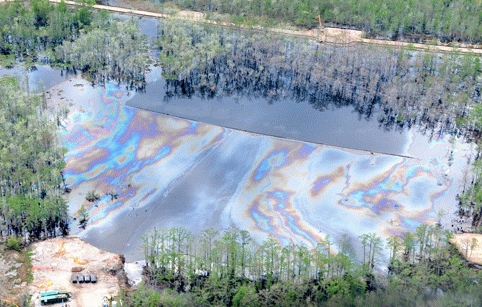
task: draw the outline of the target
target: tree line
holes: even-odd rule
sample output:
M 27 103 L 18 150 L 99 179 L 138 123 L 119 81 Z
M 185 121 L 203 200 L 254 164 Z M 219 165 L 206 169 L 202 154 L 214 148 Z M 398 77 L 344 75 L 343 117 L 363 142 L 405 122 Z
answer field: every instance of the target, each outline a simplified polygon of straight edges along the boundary
M 464 264 L 455 248 L 447 242 L 452 234 L 438 225 L 420 225 L 413 234 L 408 232 L 388 238 L 385 242 L 375 234 L 363 234 L 357 240 L 344 236 L 332 241 L 328 235 L 313 248 L 292 243 L 282 247 L 273 236 L 260 243 L 255 242 L 246 231 L 232 227 L 222 232 L 207 228 L 196 236 L 181 227 L 155 230 L 143 238 L 146 261 L 146 282 L 136 292 L 120 295 L 128 306 L 318 306 L 322 305 L 333 306 L 405 306 L 431 301 L 446 305 L 468 301 L 476 304 L 481 301 L 479 281 L 482 281 L 482 275 Z M 388 272 L 384 275 L 375 274 L 374 269 L 381 263 L 382 255 L 388 255 Z M 476 245 L 468 244 L 467 254 L 474 249 Z M 336 244 L 338 252 L 333 252 Z
M 63 196 L 67 189 L 63 180 L 62 171 L 65 165 L 64 158 L 65 150 L 62 146 L 56 131 L 62 118 L 60 112 L 48 108 L 44 95 L 30 95 L 24 92 L 16 78 L 3 76 L 0 80 L 0 106 L 2 110 L 0 118 L 0 236 L 16 236 L 28 241 L 68 234 L 69 225 L 68 208 Z
M 166 22 L 160 25 L 158 43 L 161 50 L 161 60 L 167 80 L 165 100 L 195 95 L 208 98 L 227 95 L 246 95 L 265 98 L 273 104 L 280 99 L 290 98 L 296 101 L 309 101 L 313 106 L 321 111 L 332 106 L 352 105 L 362 116 L 369 118 L 379 109 L 377 121 L 387 129 L 417 125 L 430 132 L 442 127 L 460 133 L 476 128 L 474 118 L 469 116 L 470 109 L 481 102 L 480 76 L 482 71 L 479 55 L 458 53 L 456 49 L 450 53 L 441 54 L 430 51 L 417 51 L 409 47 L 405 48 L 366 45 L 344 46 L 333 46 L 315 43 L 303 39 L 196 25 L 187 25 L 177 22 Z
M 369 36 L 412 41 L 422 41 L 426 39 L 436 39 L 446 42 L 457 42 L 482 43 L 482 8 L 477 1 L 465 0 L 426 0 L 416 1 L 394 0 L 362 0 L 358 1 L 348 0 L 253 0 L 246 1 L 234 0 L 151 0 L 155 3 L 175 3 L 179 8 L 206 12 L 210 14 L 216 13 L 229 14 L 232 22 L 239 22 L 264 23 L 272 26 L 286 21 L 301 27 L 314 28 L 319 26 L 319 15 L 323 24 L 359 29 L 365 31 Z
M 0 3 L 0 60 L 8 66 L 13 64 L 16 59 L 32 62 L 41 61 L 88 73 L 88 77 L 95 81 L 104 82 L 111 79 L 115 79 L 120 81 L 143 82 L 149 60 L 146 39 L 142 36 L 137 22 L 132 18 L 125 21 L 118 21 L 105 11 L 95 11 L 90 8 L 93 2 L 84 0 L 81 6 L 75 6 L 72 10 L 63 2 L 52 4 L 47 0 L 32 0 L 27 4 L 19 1 Z
M 74 41 L 65 42 L 55 50 L 54 57 L 58 63 L 73 67 L 84 72 L 89 72 L 89 76 L 97 81 L 103 82 L 114 79 L 120 82 L 123 81 L 134 84 L 145 81 L 145 76 L 149 59 L 147 41 L 140 33 L 139 27 L 137 21 L 131 18 L 125 21 L 118 21 L 107 18 L 100 21 L 98 25 L 87 33 L 83 33 Z
M 93 15 L 87 4 L 78 7 L 72 12 L 63 1 L 56 6 L 45 0 L 31 0 L 28 5 L 20 1 L 13 1 L 0 4 L 0 54 L 4 57 L 12 55 L 16 58 L 36 57 L 39 52 L 48 50 L 60 45 L 63 41 L 76 39 L 79 35 L 81 29 L 83 29 L 91 23 Z

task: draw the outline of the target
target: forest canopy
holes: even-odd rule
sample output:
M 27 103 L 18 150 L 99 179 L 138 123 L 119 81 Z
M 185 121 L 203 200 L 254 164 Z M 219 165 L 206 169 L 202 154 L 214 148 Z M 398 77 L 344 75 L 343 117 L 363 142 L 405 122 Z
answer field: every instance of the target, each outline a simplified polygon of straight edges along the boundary
M 40 51 L 44 51 L 54 48 L 66 40 L 74 40 L 79 34 L 80 30 L 89 25 L 94 17 L 87 5 L 78 7 L 72 12 L 63 1 L 57 5 L 50 4 L 48 0 L 31 0 L 29 6 L 22 2 L 8 2 L 0 4 L 0 56 L 4 58 L 24 58 L 28 56 L 36 56 Z
M 197 10 L 207 12 L 229 14 L 233 16 L 233 21 L 244 21 L 253 17 L 262 17 L 269 23 L 290 22 L 296 25 L 311 28 L 317 27 L 319 22 L 317 17 L 319 14 L 323 23 L 339 26 L 355 28 L 366 31 L 369 36 L 381 36 L 393 39 L 419 40 L 428 39 L 439 39 L 444 42 L 456 41 L 461 42 L 482 43 L 482 7 L 478 1 L 464 0 L 422 0 L 418 1 L 394 0 L 258 0 L 175 0 L 168 1 L 160 0 L 151 0 L 155 2 L 166 2 L 173 3 L 184 9 Z
M 91 78 L 103 82 L 111 79 L 143 81 L 149 60 L 145 37 L 141 35 L 137 22 L 132 19 L 121 21 L 115 20 L 108 12 L 92 10 L 91 6 L 92 2 L 82 1 L 83 5 L 70 8 L 63 2 L 52 4 L 47 0 L 31 0 L 28 5 L 22 2 L 9 2 L 0 4 L 0 65 L 9 66 L 13 65 L 16 60 L 24 60 L 30 62 L 42 61 L 89 73 Z
M 246 231 L 232 227 L 221 233 L 213 229 L 207 229 L 195 235 L 180 227 L 156 230 L 144 237 L 147 282 L 135 292 L 121 294 L 122 302 L 128 306 L 329 306 L 463 306 L 480 305 L 481 300 L 480 291 L 481 274 L 465 266 L 458 252 L 448 242 L 452 234 L 438 225 L 429 226 L 422 224 L 412 233 L 408 232 L 383 240 L 375 234 L 363 234 L 357 240 L 343 235 L 336 241 L 327 236 L 313 248 L 292 243 L 282 247 L 273 236 L 257 244 Z M 388 273 L 376 275 L 374 269 L 388 251 L 389 256 Z M 469 242 L 465 249 L 465 257 L 476 247 Z M 335 243 L 338 247 L 338 253 L 331 252 Z
M 167 79 L 166 99 L 194 95 L 211 98 L 228 95 L 244 95 L 267 98 L 271 102 L 288 98 L 298 101 L 308 101 L 313 107 L 322 111 L 333 105 L 351 105 L 366 118 L 373 116 L 375 110 L 382 108 L 383 114 L 378 120 L 386 128 L 418 125 L 429 131 L 441 126 L 453 130 L 474 128 L 473 118 L 468 118 L 469 109 L 481 102 L 480 83 L 482 73 L 480 57 L 474 54 L 454 52 L 442 54 L 431 51 L 419 51 L 409 47 L 405 48 L 368 45 L 344 46 L 332 46 L 292 37 L 281 37 L 275 34 L 263 34 L 175 22 L 160 24 L 158 44 L 161 48 L 161 61 L 164 75 Z
M 66 42 L 62 45 L 56 48 L 55 57 L 58 62 L 74 66 L 77 69 L 90 72 L 92 76 L 99 80 L 104 81 L 114 78 L 126 81 L 143 81 L 149 60 L 149 56 L 147 53 L 147 40 L 140 33 L 139 27 L 136 21 L 131 19 L 124 21 L 112 21 L 101 23 L 90 31 L 86 33 L 82 33 L 74 42 Z
M 65 150 L 62 146 L 56 131 L 61 119 L 59 113 L 48 108 L 45 99 L 42 95 L 29 95 L 24 92 L 18 80 L 12 77 L 3 76 L 0 80 L 0 107 L 1 111 L 0 116 L 0 219 L 1 223 L 0 230 L 1 235 L 10 235 L 23 236 L 32 240 L 68 233 L 68 219 L 67 205 L 63 197 L 66 188 L 63 181 L 62 170 L 64 166 L 64 156 Z

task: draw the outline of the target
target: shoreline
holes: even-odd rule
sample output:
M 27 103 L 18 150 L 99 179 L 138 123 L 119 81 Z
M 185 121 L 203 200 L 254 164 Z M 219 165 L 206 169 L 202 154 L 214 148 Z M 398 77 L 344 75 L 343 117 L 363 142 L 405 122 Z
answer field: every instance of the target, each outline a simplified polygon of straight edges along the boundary
M 212 20 L 206 18 L 206 14 L 200 12 L 184 10 L 180 10 L 174 14 L 168 14 L 127 8 L 125 7 L 96 4 L 91 7 L 98 10 L 105 10 L 116 13 L 162 19 L 175 20 L 206 24 L 250 31 L 267 32 L 271 32 L 286 35 L 301 37 L 314 40 L 319 43 L 325 43 L 339 45 L 367 44 L 383 46 L 402 47 L 411 48 L 422 51 L 455 52 L 478 54 L 482 54 L 482 45 L 472 45 L 465 43 L 454 43 L 461 46 L 452 46 L 440 42 L 424 44 L 425 43 L 416 43 L 378 39 L 364 38 L 364 32 L 359 30 L 346 29 L 334 27 L 323 27 L 323 29 L 314 29 L 310 30 L 304 29 L 295 29 L 252 26 L 237 25 L 233 23 L 219 22 Z M 68 0 L 64 0 L 66 4 L 72 6 L 81 6 L 83 4 Z M 63 0 L 48 0 L 52 3 L 59 3 Z M 15 0 L 0 0 L 0 3 L 10 1 Z
M 315 40 L 320 43 L 328 43 L 337 45 L 358 44 L 369 44 L 387 46 L 413 48 L 419 50 L 428 51 L 451 52 L 456 51 L 464 53 L 471 53 L 482 54 L 482 49 L 476 49 L 481 46 L 465 47 L 466 44 L 460 43 L 461 46 L 448 47 L 450 46 L 406 42 L 364 38 L 364 32 L 359 30 L 354 30 L 331 27 L 324 27 L 323 29 L 301 30 L 292 30 L 284 28 L 267 28 L 259 26 L 247 26 L 224 22 L 219 22 L 212 20 L 206 18 L 206 13 L 185 10 L 181 10 L 173 15 L 142 10 L 132 9 L 117 6 L 103 5 L 96 4 L 92 6 L 94 9 L 105 10 L 118 13 L 172 20 L 177 20 L 228 27 L 238 29 L 255 31 L 272 32 L 286 35 L 302 37 Z M 81 4 L 68 0 L 65 3 L 69 5 L 80 6 Z M 48 0 L 52 3 L 59 3 L 63 0 Z M 10 0 L 0 0 L 1 2 Z

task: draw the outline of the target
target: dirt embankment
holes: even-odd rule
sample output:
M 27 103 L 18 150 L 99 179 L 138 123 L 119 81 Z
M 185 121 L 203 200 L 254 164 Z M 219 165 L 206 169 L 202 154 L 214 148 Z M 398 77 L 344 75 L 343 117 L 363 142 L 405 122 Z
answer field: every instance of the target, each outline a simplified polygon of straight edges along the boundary
M 482 234 L 468 233 L 462 233 L 458 234 L 454 234 L 450 242 L 455 245 L 463 257 L 464 257 L 470 262 L 482 265 Z
M 32 259 L 33 281 L 29 287 L 29 292 L 32 296 L 32 300 L 35 306 L 40 306 L 40 292 L 56 290 L 64 290 L 72 293 L 72 297 L 68 303 L 70 307 L 101 307 L 104 296 L 116 296 L 121 286 L 125 286 L 126 278 L 125 273 L 123 269 L 124 261 L 122 257 L 118 255 L 103 251 L 85 242 L 78 238 L 59 238 L 35 243 L 31 246 L 32 250 Z M 71 283 L 72 268 L 80 268 L 82 273 L 86 273 L 95 274 L 99 280 L 95 283 Z

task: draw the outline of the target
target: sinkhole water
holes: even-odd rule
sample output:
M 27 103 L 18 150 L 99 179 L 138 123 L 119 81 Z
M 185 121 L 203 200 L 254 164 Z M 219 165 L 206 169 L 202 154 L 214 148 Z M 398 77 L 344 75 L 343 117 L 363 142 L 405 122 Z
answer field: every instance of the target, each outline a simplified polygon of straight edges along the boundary
M 222 120 L 231 126 L 248 121 L 245 114 L 252 114 L 251 106 L 230 100 L 222 101 L 176 101 L 167 115 L 134 107 L 140 100 L 157 103 L 162 95 L 158 86 L 142 95 L 110 83 L 103 87 L 93 87 L 80 77 L 50 89 L 52 104 L 67 103 L 72 105 L 62 133 L 67 149 L 65 176 L 71 191 L 68 202 L 73 216 L 83 203 L 89 211 L 90 221 L 86 230 L 79 229 L 74 221 L 71 230 L 95 245 L 110 251 L 124 254 L 128 261 L 142 258 L 141 237 L 155 228 L 182 226 L 195 233 L 209 227 L 224 229 L 233 225 L 249 231 L 259 242 L 272 234 L 281 243 L 295 242 L 313 246 L 328 234 L 335 240 L 345 234 L 356 240 L 360 234 L 375 232 L 384 237 L 408 230 L 412 231 L 420 224 L 440 221 L 447 226 L 457 210 L 455 198 L 461 189 L 461 179 L 472 151 L 471 145 L 448 134 L 423 135 L 414 127 L 401 131 L 385 131 L 383 127 L 371 134 L 370 144 L 389 142 L 391 133 L 398 138 L 398 155 L 377 152 L 383 148 L 358 149 L 312 143 L 291 139 L 284 139 L 179 117 L 196 116 L 207 121 L 218 118 L 213 115 L 218 109 L 231 115 Z M 283 107 L 263 106 L 258 109 L 260 122 L 274 121 L 270 115 L 275 115 L 303 133 L 302 125 L 311 125 L 309 118 L 316 118 L 316 112 L 297 102 L 293 108 L 286 102 L 280 105 L 298 114 L 282 113 Z M 343 107 L 320 115 L 323 121 L 333 123 L 324 131 L 346 130 L 346 140 L 352 138 L 349 130 L 366 125 L 375 130 L 377 126 Z M 86 193 L 96 190 L 102 197 L 97 203 L 90 203 L 85 200 Z M 270 134 L 274 128 L 270 124 L 259 127 L 252 122 L 252 127 L 257 127 L 259 132 Z M 194 112 L 204 104 L 211 112 Z M 107 194 L 114 190 L 119 196 L 115 200 Z M 340 114 L 350 119 L 329 118 Z M 150 84 L 159 84 L 151 74 Z M 239 112 L 229 113 L 231 107 Z M 174 114 L 177 108 L 185 111 Z
M 78 76 L 72 77 L 56 69 L 40 65 L 28 71 L 29 88 L 32 93 L 48 88 L 46 97 L 51 105 L 67 105 L 70 111 L 60 132 L 67 150 L 64 175 L 71 192 L 67 195 L 71 216 L 75 218 L 82 204 L 87 208 L 90 218 L 86 230 L 80 229 L 74 219 L 71 224 L 72 232 L 103 249 L 125 255 L 128 262 L 142 258 L 142 236 L 156 228 L 182 226 L 195 233 L 211 226 L 220 230 L 233 226 L 247 230 L 259 242 L 273 235 L 281 244 L 296 243 L 314 246 L 329 234 L 335 241 L 346 233 L 356 245 L 361 234 L 374 232 L 383 237 L 414 230 L 419 224 L 440 222 L 449 229 L 457 208 L 456 195 L 461 192 L 474 148 L 461 137 L 455 136 L 441 124 L 435 127 L 401 125 L 377 103 L 358 103 L 318 91 L 308 82 L 306 89 L 293 86 L 293 73 L 282 72 L 266 74 L 265 83 L 246 84 L 222 69 L 213 68 L 214 83 L 202 85 L 203 73 L 195 71 L 183 80 L 167 79 L 160 67 L 153 67 L 143 91 L 131 91 L 112 82 L 97 87 Z M 154 39 L 158 23 L 144 18 L 140 23 L 143 33 Z M 0 74 L 10 74 L 26 80 L 24 68 L 0 69 Z M 84 199 L 89 191 L 96 191 L 102 198 L 93 204 Z

